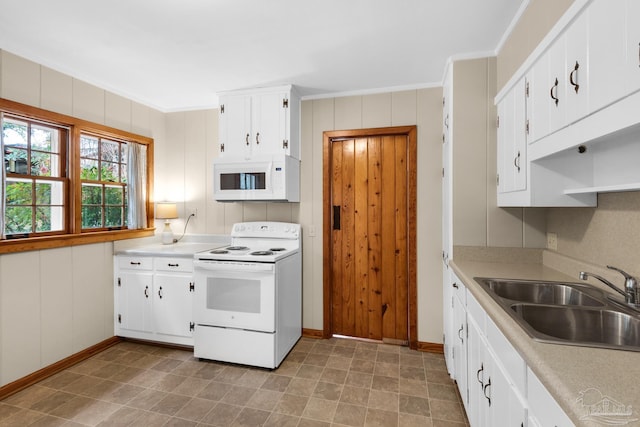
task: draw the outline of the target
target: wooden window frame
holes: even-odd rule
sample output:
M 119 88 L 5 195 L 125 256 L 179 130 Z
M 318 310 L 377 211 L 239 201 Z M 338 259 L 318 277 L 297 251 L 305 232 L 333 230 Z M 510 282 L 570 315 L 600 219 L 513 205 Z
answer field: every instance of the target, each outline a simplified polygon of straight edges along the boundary
M 153 189 L 153 139 L 125 131 L 20 103 L 0 98 L 0 110 L 5 113 L 33 120 L 42 121 L 69 128 L 69 144 L 67 148 L 67 164 L 68 196 L 65 202 L 65 210 L 67 214 L 67 233 L 48 236 L 42 236 L 0 240 L 0 254 L 78 245 L 152 236 L 155 229 L 153 225 L 154 218 Z M 120 140 L 147 145 L 147 228 L 142 229 L 94 230 L 90 229 L 82 230 L 81 225 L 81 208 L 80 149 L 80 137 L 82 133 L 97 135 L 103 138 Z

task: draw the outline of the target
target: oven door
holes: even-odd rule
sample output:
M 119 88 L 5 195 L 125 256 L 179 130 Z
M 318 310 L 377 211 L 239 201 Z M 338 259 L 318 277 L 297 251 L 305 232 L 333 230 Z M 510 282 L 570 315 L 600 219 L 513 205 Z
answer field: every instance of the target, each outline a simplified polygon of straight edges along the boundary
M 196 324 L 202 325 L 233 328 L 267 332 L 275 332 L 275 264 L 271 263 L 196 260 L 194 263 L 195 273 L 194 318 Z

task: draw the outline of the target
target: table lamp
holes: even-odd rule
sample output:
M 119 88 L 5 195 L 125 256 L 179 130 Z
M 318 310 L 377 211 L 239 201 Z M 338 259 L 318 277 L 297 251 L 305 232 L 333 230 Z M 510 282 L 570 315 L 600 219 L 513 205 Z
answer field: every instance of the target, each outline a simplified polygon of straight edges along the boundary
M 174 243 L 174 239 L 173 234 L 170 223 L 170 219 L 178 218 L 177 208 L 177 204 L 172 202 L 158 202 L 156 205 L 156 219 L 165 219 L 164 228 L 162 232 L 162 244 L 170 244 Z

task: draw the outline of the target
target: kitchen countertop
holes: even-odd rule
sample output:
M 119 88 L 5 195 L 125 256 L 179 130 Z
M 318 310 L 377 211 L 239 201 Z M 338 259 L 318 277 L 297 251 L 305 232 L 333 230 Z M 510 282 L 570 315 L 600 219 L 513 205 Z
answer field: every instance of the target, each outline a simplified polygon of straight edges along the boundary
M 627 425 L 640 425 L 640 393 L 637 392 L 640 380 L 640 352 L 581 347 L 557 344 L 541 343 L 533 340 L 473 278 L 482 277 L 552 280 L 578 282 L 577 275 L 569 275 L 556 269 L 550 268 L 548 264 L 559 265 L 563 262 L 557 258 L 552 262 L 546 263 L 546 256 L 544 263 L 492 262 L 459 259 L 450 262 L 450 266 L 509 341 L 575 424 L 579 426 L 603 426 L 598 423 L 581 419 L 586 413 L 586 409 L 579 398 L 584 391 L 595 388 L 601 394 L 627 406 L 631 406 L 633 413 Z M 573 260 L 569 259 L 567 264 L 572 264 Z
M 116 250 L 115 254 L 120 255 L 174 257 L 193 257 L 195 253 L 207 250 L 215 249 L 229 244 L 229 237 L 222 237 L 213 239 L 209 242 L 193 241 L 180 242 L 173 244 L 165 245 L 161 243 L 153 243 Z

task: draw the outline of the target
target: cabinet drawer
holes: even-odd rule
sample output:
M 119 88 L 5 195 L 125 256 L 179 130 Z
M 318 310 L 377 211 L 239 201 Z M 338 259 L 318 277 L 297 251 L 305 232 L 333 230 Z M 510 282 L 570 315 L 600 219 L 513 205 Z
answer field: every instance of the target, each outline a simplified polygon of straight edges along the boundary
M 162 257 L 154 258 L 154 269 L 158 271 L 164 271 L 187 272 L 193 272 L 193 259 L 189 258 L 176 258 Z
M 117 256 L 117 264 L 120 269 L 141 270 L 151 270 L 153 267 L 152 257 L 132 256 Z

